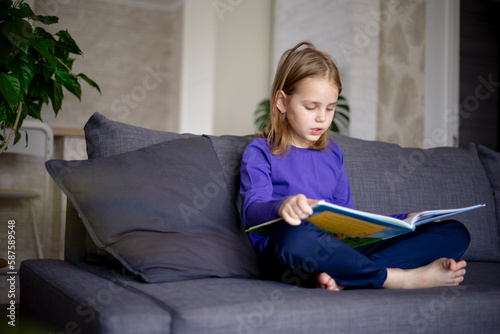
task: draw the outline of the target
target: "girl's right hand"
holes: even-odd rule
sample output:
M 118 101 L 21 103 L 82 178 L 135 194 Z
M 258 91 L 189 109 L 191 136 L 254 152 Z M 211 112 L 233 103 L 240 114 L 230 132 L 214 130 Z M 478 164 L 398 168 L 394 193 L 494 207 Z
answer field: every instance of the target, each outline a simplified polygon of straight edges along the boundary
M 288 224 L 296 226 L 296 225 L 300 225 L 302 220 L 308 218 L 313 212 L 311 205 L 319 201 L 317 200 L 308 199 L 304 194 L 300 194 L 286 198 L 280 207 L 278 212 L 279 216 L 283 218 Z

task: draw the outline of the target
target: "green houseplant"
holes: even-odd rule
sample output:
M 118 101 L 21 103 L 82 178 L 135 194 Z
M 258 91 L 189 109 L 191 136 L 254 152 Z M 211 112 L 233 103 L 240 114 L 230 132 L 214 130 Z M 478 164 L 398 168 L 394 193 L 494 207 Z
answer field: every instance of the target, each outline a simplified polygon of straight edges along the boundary
M 335 113 L 333 121 L 330 126 L 330 130 L 334 132 L 340 132 L 339 124 L 341 124 L 345 127 L 347 127 L 349 123 L 350 119 L 349 115 L 350 111 L 346 98 L 339 94 L 338 101 L 339 101 L 335 109 Z M 270 119 L 270 99 L 263 99 L 257 106 L 257 108 L 254 112 L 255 119 L 254 123 L 260 133 L 266 128 L 269 123 Z
M 42 105 L 51 103 L 53 111 L 57 115 L 61 108 L 64 96 L 63 87 L 79 99 L 81 98 L 81 87 L 78 79 L 82 79 L 100 92 L 99 86 L 91 79 L 83 73 L 75 74 L 71 71 L 75 60 L 72 55 L 79 56 L 83 54 L 78 46 L 67 30 L 61 30 L 53 35 L 40 26 L 58 23 L 58 17 L 36 15 L 30 7 L 22 1 L 2 0 L 0 4 L 0 154 L 6 149 L 12 139 L 16 142 L 21 138 L 20 128 L 24 119 L 28 116 L 41 120 L 41 113 Z

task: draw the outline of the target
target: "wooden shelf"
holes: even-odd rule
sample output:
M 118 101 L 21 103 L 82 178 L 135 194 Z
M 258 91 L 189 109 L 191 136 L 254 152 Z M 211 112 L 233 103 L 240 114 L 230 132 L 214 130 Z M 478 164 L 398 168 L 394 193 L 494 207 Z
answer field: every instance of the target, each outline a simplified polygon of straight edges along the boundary
M 52 127 L 52 132 L 53 130 L 54 137 L 80 137 L 84 138 L 84 129 L 72 128 L 56 127 Z

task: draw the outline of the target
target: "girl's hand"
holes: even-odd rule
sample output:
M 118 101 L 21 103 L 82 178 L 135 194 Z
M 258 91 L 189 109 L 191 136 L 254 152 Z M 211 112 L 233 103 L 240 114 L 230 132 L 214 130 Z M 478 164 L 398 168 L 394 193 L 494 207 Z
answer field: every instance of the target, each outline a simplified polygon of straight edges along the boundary
M 302 194 L 289 197 L 281 204 L 278 214 L 289 224 L 295 226 L 300 225 L 302 220 L 310 216 L 313 212 L 311 205 L 319 201 L 306 198 L 306 196 Z

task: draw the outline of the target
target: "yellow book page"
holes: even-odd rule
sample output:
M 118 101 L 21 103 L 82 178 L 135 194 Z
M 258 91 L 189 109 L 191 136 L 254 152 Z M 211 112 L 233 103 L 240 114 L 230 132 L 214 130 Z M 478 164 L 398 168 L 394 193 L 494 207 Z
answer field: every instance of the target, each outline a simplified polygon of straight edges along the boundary
M 370 223 L 353 218 L 331 212 L 325 211 L 307 219 L 309 221 L 313 223 L 322 229 L 355 237 L 365 237 L 373 235 L 375 233 L 385 230 L 386 227 Z

